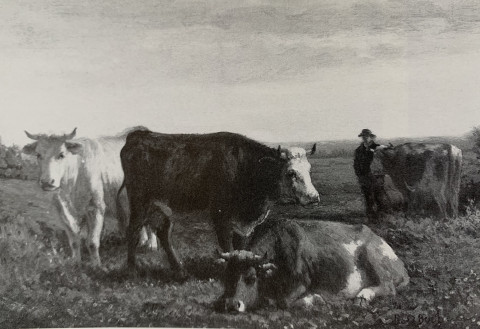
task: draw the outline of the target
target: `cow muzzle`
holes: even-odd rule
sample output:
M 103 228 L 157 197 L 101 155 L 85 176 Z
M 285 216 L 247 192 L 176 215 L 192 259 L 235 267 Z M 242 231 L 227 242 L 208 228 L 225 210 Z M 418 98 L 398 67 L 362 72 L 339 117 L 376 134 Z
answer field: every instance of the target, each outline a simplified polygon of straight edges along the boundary
M 59 188 L 59 186 L 54 185 L 55 181 L 56 180 L 52 179 L 50 180 L 40 180 L 40 184 L 41 188 L 45 191 L 53 191 Z
M 314 206 L 319 204 L 320 202 L 320 198 L 318 194 L 314 194 L 316 195 L 306 197 L 302 197 L 298 200 L 301 205 L 306 206 Z
M 240 312 L 242 313 L 246 311 L 246 308 L 244 302 L 240 300 L 235 299 L 231 298 L 233 299 L 227 299 L 226 302 L 226 308 L 227 312 Z

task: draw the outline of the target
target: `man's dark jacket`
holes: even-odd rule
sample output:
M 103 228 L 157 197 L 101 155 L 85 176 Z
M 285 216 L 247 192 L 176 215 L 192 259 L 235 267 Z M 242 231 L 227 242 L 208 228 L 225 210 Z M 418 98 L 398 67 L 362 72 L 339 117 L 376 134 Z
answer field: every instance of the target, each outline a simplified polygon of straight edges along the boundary
M 354 170 L 357 177 L 368 176 L 370 173 L 370 166 L 373 160 L 373 156 L 374 154 L 373 150 L 374 150 L 380 145 L 373 142 L 367 149 L 363 143 L 355 150 L 354 165 Z

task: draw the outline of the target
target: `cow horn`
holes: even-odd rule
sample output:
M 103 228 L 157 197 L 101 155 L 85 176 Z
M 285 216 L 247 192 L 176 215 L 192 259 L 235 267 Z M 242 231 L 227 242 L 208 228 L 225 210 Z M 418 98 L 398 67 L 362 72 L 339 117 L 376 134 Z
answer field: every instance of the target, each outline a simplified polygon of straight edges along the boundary
M 407 189 L 409 191 L 413 193 L 415 192 L 416 188 L 415 188 L 411 186 L 405 181 L 406 182 L 404 182 Z
M 277 266 L 275 264 L 271 263 L 265 263 L 267 264 L 263 264 L 262 267 L 263 270 L 276 270 L 277 268 Z
M 259 260 L 259 256 L 254 254 L 253 252 L 244 250 L 240 250 L 239 252 L 238 250 L 239 259 L 246 260 Z
M 223 252 L 225 253 L 220 252 L 217 248 L 216 250 L 217 254 L 219 258 L 226 260 L 227 260 L 231 259 L 234 255 L 230 252 Z
M 262 258 L 262 257 L 257 255 L 250 251 L 244 250 L 236 250 L 232 253 L 241 261 L 252 261 L 257 262 L 261 260 Z
M 25 130 L 25 132 L 28 138 L 32 139 L 33 140 L 38 140 L 40 139 L 40 135 L 39 134 L 35 135 L 30 134 L 29 132 Z
M 258 261 L 259 261 L 263 259 L 263 257 L 255 254 L 253 254 L 253 260 Z
M 222 253 L 220 254 L 221 258 L 222 258 L 226 260 L 228 260 L 234 256 L 233 254 L 229 252 L 224 252 L 226 253 Z
M 226 263 L 226 260 L 223 258 L 219 258 L 214 262 L 217 264 L 221 264 Z
M 63 136 L 65 140 L 69 140 L 74 138 L 75 137 L 77 128 L 73 128 L 75 129 L 68 135 L 63 134 L 65 135 Z
M 268 210 L 263 214 L 260 215 L 256 222 L 255 228 L 256 227 L 261 224 L 266 220 L 270 213 L 270 209 L 266 209 Z
M 394 146 L 390 141 L 388 145 L 390 148 L 394 148 Z

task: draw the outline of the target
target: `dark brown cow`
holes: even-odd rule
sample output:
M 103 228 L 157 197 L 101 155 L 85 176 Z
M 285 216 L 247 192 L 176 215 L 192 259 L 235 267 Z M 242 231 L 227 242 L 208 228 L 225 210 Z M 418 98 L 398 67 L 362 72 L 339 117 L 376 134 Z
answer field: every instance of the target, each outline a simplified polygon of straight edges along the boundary
M 129 133 L 126 143 L 121 152 L 121 158 L 131 211 L 130 223 L 127 231 L 128 247 L 128 266 L 131 270 L 135 268 L 135 248 L 139 228 L 148 220 L 151 227 L 156 227 L 161 243 L 167 254 L 170 264 L 178 269 L 183 268 L 172 247 L 170 239 L 172 225 L 169 218 L 172 212 L 187 212 L 197 210 L 207 210 L 211 216 L 220 246 L 224 251 L 233 250 L 232 231 L 243 237 L 248 236 L 255 226 L 266 218 L 270 204 L 278 201 L 299 203 L 305 205 L 319 202 L 319 195 L 311 181 L 310 169 L 305 150 L 300 148 L 280 149 L 276 150 L 240 135 L 226 132 L 200 135 L 186 134 L 165 134 L 143 131 Z M 152 212 L 162 219 L 153 222 Z
M 349 225 L 341 223 L 314 221 L 271 220 L 256 229 L 246 250 L 237 251 L 219 254 L 227 263 L 224 279 L 224 295 L 215 303 L 218 311 L 238 311 L 242 312 L 261 306 L 263 300 L 273 299 L 279 307 L 285 308 L 298 303 L 311 303 L 315 297 L 320 301 L 356 298 L 355 303 L 363 306 L 377 296 L 395 295 L 397 290 L 407 285 L 409 278 L 403 263 L 388 244 L 364 225 Z
M 462 156 L 462 151 L 453 145 L 447 144 L 419 143 L 407 143 L 375 151 L 374 159 L 371 166 L 373 174 L 386 174 L 390 175 L 394 184 L 404 197 L 407 203 L 407 209 L 409 214 L 431 215 L 443 218 L 458 216 L 458 202 L 461 176 Z

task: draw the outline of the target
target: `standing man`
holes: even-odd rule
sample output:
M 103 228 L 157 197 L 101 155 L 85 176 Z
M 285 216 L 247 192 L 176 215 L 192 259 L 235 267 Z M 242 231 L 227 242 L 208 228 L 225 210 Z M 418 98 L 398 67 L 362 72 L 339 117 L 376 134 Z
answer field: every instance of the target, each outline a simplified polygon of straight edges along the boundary
M 374 182 L 374 177 L 371 171 L 370 166 L 373 160 L 374 150 L 381 145 L 375 143 L 376 135 L 372 133 L 370 129 L 363 129 L 361 133 L 357 136 L 362 138 L 362 142 L 355 151 L 354 162 L 354 170 L 359 182 L 363 194 L 365 199 L 366 209 L 366 213 L 369 220 L 375 222 L 378 220 L 378 209 L 375 209 L 377 204 Z

